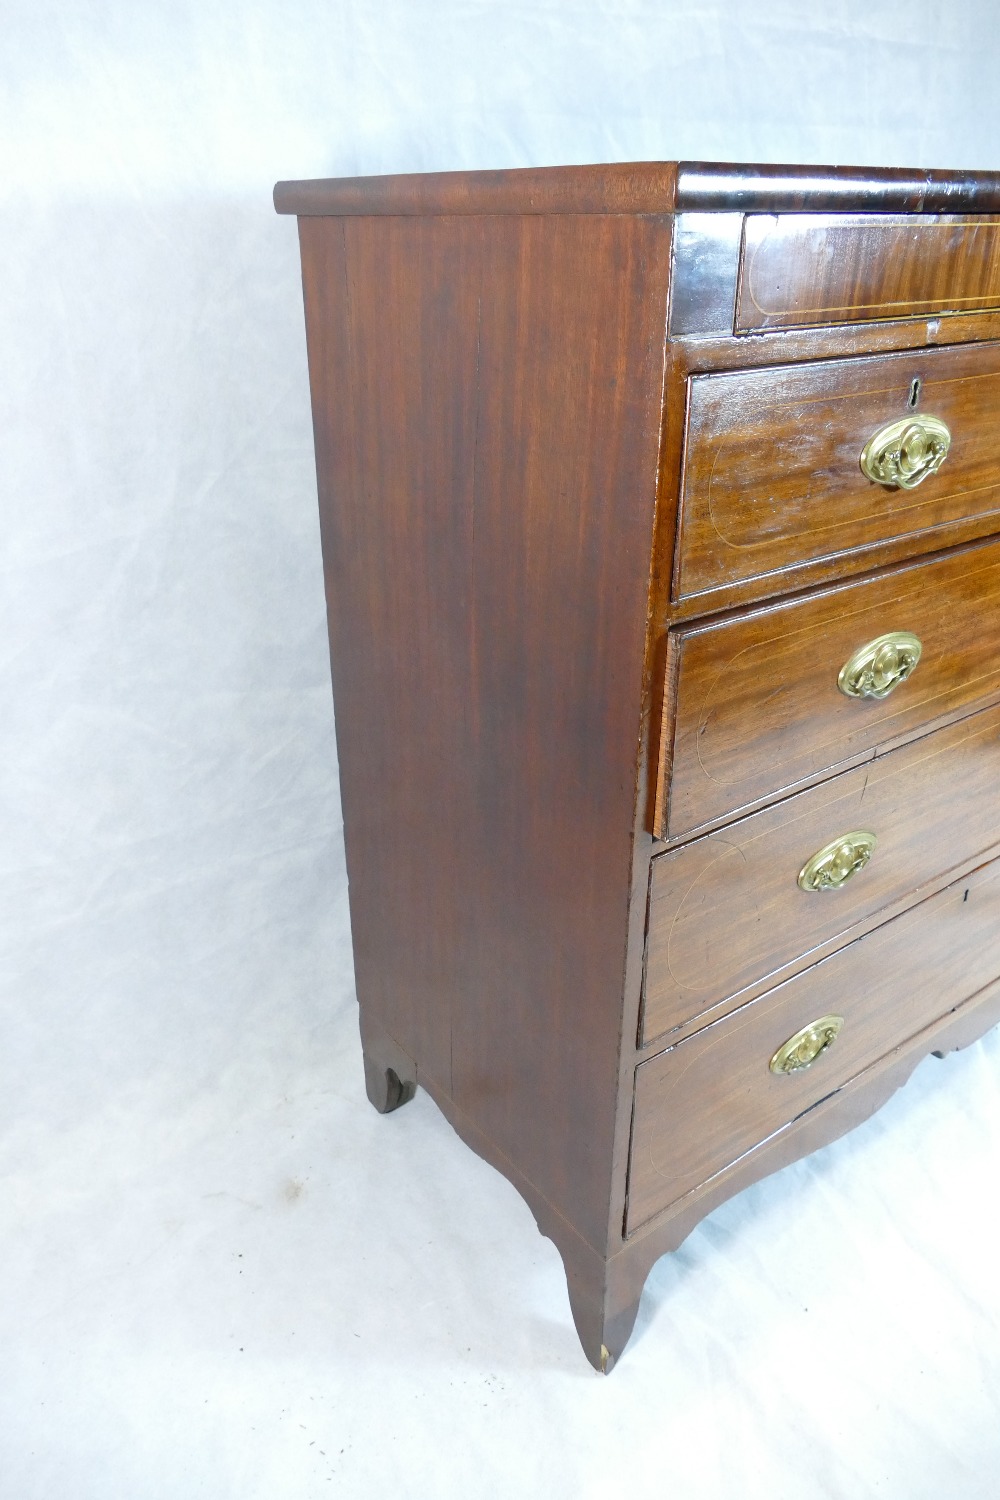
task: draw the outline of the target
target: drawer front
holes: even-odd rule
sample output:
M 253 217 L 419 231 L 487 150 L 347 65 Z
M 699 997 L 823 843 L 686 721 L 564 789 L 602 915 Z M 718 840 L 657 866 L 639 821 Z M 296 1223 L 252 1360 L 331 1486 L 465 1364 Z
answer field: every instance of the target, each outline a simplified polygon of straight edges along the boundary
M 915 1035 L 1000 976 L 1000 861 L 982 868 L 740 1009 L 637 1067 L 627 1226 L 632 1230 L 721 1171 L 895 1047 Z M 835 1039 L 802 1070 L 776 1074 L 769 1064 L 782 1045 L 821 1018 L 835 1017 L 843 1023 Z M 800 1062 L 815 1050 L 829 1030 L 805 1038 Z
M 655 832 L 674 838 L 838 765 L 1000 691 L 1000 542 L 990 542 L 941 558 L 708 625 L 682 627 L 671 634 L 668 674 L 676 684 L 673 734 L 665 732 L 659 776 L 662 803 Z M 888 642 L 870 679 L 864 679 L 862 662 L 841 691 L 837 681 L 851 657 L 885 635 L 904 632 L 916 636 L 922 647 L 917 666 L 905 677 L 913 646 Z M 851 696 L 862 690 L 887 696 Z
M 647 1041 L 696 1018 L 736 1006 L 741 992 L 801 958 L 821 944 L 850 935 L 850 929 L 1000 842 L 1000 707 L 978 713 L 651 861 L 643 1038 Z M 809 859 L 829 844 L 854 831 L 872 831 L 878 840 L 869 862 L 837 889 L 802 890 L 797 877 Z
M 781 214 L 748 216 L 745 221 L 735 325 L 739 331 L 864 322 L 942 313 L 985 311 L 1000 307 L 1000 217 L 976 215 L 851 215 Z
M 690 377 L 675 595 L 686 598 L 774 574 L 797 565 L 826 561 L 863 548 L 907 538 L 917 550 L 946 545 L 949 528 L 969 521 L 1000 526 L 1000 446 L 995 418 L 1000 405 L 1000 343 L 874 356 Z M 930 418 L 943 420 L 951 435 L 951 446 L 940 468 L 909 487 L 880 483 L 861 472 L 861 455 L 872 438 L 892 423 Z M 774 591 L 779 579 L 760 585 Z

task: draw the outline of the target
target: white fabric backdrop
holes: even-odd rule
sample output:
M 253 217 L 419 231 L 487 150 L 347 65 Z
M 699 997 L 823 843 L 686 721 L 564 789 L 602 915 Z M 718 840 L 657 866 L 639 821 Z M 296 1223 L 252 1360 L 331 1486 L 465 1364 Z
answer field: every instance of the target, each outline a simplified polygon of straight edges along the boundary
M 633 1344 L 609 1381 L 593 1376 L 575 1344 L 559 1259 L 511 1188 L 460 1144 L 425 1097 L 385 1120 L 364 1102 L 354 1006 L 294 222 L 271 213 L 275 177 L 670 157 L 999 168 L 996 6 L 971 0 L 755 0 L 354 1 L 2 0 L 0 7 L 0 507 L 0 857 L 3 994 L 0 1039 L 0 1500 L 362 1496 L 607 1497 L 996 1497 L 1000 1483 L 1000 1281 L 997 1271 L 1000 1045 L 996 1036 L 944 1064 L 931 1062 L 869 1127 L 723 1207 L 651 1276 Z

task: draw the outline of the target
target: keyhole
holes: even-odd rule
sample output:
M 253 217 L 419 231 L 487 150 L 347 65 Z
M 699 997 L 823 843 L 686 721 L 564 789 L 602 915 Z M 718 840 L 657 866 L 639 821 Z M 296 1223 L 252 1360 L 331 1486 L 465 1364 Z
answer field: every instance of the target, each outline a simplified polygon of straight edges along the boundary
M 916 408 L 919 397 L 921 383 L 919 378 L 914 378 L 911 384 L 908 402 L 908 405 L 911 410 Z

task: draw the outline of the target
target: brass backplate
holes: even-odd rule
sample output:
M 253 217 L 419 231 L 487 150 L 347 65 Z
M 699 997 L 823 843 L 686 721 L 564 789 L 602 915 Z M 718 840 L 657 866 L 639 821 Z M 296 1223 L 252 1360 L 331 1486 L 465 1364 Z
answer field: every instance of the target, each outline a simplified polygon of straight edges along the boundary
M 784 1075 L 802 1071 L 812 1065 L 835 1041 L 844 1024 L 844 1017 L 830 1014 L 812 1022 L 788 1039 L 774 1054 L 769 1063 L 770 1070 L 775 1074 Z
M 838 688 L 848 697 L 882 700 L 910 676 L 920 660 L 922 649 L 921 640 L 909 631 L 894 631 L 879 636 L 857 649 L 844 664 L 838 676 Z
M 803 866 L 799 873 L 797 882 L 800 888 L 809 892 L 837 890 L 867 865 L 877 844 L 877 835 L 869 830 L 857 830 L 840 836 L 816 852 Z
M 860 455 L 860 465 L 866 477 L 889 488 L 913 489 L 939 469 L 947 456 L 951 443 L 951 433 L 943 421 L 931 415 L 915 414 L 884 426 L 870 438 Z

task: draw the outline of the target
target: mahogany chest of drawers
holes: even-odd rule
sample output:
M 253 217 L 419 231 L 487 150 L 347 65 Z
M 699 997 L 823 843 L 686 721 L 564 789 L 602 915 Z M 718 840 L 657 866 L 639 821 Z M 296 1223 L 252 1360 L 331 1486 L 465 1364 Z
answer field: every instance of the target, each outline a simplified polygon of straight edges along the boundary
M 720 1200 L 869 1116 L 927 1055 L 970 1043 L 1000 1016 L 1000 176 L 973 174 L 645 164 L 278 184 L 277 209 L 298 214 L 358 998 L 369 1098 L 385 1112 L 424 1085 L 463 1138 L 515 1184 L 563 1256 L 577 1329 L 591 1362 L 607 1370 L 627 1342 L 648 1268 Z

